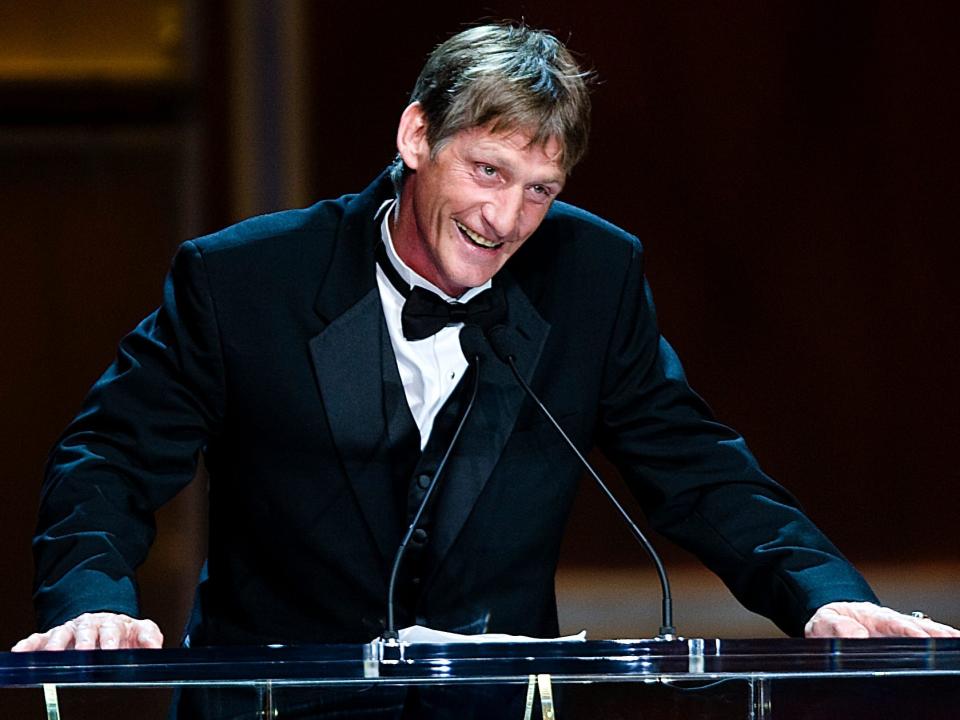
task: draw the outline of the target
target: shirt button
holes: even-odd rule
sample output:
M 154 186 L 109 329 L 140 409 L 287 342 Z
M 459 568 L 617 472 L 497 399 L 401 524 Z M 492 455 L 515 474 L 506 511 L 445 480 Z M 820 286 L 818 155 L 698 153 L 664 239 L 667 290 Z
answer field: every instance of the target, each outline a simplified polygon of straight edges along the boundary
M 419 544 L 425 544 L 427 540 L 428 536 L 426 531 L 421 528 L 417 528 L 414 532 L 412 536 L 413 541 Z
M 454 379 L 456 374 L 455 372 L 451 372 L 450 375 L 450 379 L 452 380 Z
M 426 490 L 430 484 L 431 480 L 430 476 L 425 474 L 421 474 L 417 479 L 417 484 L 421 489 Z

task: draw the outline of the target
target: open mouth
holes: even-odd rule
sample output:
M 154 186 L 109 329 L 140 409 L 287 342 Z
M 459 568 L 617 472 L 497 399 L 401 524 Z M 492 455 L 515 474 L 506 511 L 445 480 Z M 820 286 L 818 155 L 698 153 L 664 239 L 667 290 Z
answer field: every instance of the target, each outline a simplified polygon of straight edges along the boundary
M 459 222 L 454 221 L 457 227 L 463 235 L 468 240 L 474 245 L 478 247 L 490 250 L 497 249 L 503 245 L 503 242 L 493 242 L 474 232 Z

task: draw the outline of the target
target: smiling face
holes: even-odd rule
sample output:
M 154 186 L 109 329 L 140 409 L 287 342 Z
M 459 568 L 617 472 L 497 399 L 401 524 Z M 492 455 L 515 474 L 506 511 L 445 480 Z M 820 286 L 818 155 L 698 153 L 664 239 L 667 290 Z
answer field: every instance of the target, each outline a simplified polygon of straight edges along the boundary
M 396 251 L 407 265 L 448 294 L 455 297 L 489 280 L 536 230 L 566 179 L 560 160 L 560 143 L 554 138 L 542 145 L 530 145 L 530 134 L 518 131 L 497 134 L 480 127 L 456 132 L 433 157 L 426 137 L 426 121 L 418 103 L 414 103 L 404 111 L 398 132 L 398 149 L 404 162 L 413 172 L 406 178 L 392 235 Z

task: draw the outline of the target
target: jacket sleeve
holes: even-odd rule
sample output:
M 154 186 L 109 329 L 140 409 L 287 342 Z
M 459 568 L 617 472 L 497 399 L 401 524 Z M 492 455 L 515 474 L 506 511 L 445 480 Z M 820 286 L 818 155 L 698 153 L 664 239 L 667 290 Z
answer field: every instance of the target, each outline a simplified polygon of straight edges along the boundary
M 621 471 L 654 528 L 692 552 L 721 577 L 737 598 L 749 609 L 768 617 L 789 635 L 801 636 L 804 624 L 817 608 L 830 601 L 877 601 L 864 579 L 812 522 L 788 492 L 762 472 L 743 439 L 735 431 L 715 421 L 708 407 L 689 387 L 677 355 L 659 332 L 650 290 L 643 276 L 641 249 L 636 244 L 623 287 L 617 322 L 607 354 L 601 405 L 599 444 Z
M 33 545 L 36 572 L 34 597 L 41 631 L 86 612 L 109 611 L 138 615 L 135 568 L 143 562 L 155 534 L 154 511 L 189 483 L 195 471 L 198 453 L 211 435 L 217 432 L 224 406 L 223 366 L 214 306 L 200 251 L 192 241 L 180 247 L 165 283 L 162 305 L 121 341 L 115 361 L 92 387 L 78 414 L 50 452 L 42 490 L 38 526 Z

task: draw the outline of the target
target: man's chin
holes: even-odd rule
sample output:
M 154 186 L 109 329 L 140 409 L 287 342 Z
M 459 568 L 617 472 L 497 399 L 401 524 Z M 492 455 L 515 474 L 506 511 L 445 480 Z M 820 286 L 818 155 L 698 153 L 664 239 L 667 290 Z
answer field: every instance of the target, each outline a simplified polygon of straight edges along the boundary
M 499 271 L 506 262 L 506 258 L 502 256 L 488 257 L 481 259 L 473 255 L 466 257 L 460 255 L 446 258 L 450 261 L 440 266 L 447 271 L 441 273 L 443 284 L 430 280 L 451 297 L 458 297 L 470 289 L 484 285 Z

